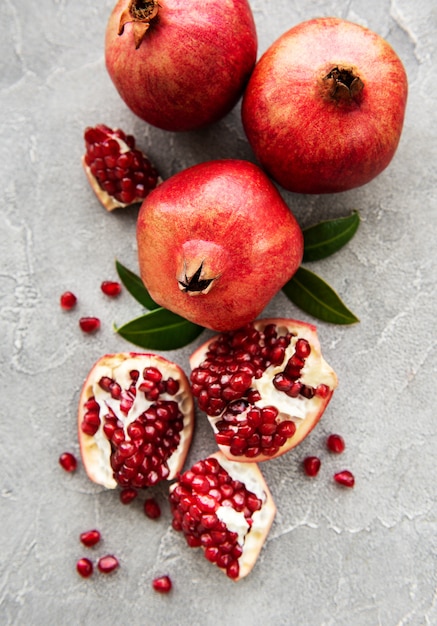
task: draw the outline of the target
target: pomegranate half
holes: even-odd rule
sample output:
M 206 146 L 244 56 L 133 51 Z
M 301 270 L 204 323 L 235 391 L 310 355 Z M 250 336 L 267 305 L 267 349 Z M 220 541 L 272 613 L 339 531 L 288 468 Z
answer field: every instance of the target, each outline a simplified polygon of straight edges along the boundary
M 158 355 L 126 352 L 106 355 L 99 359 L 89 373 L 83 386 L 79 402 L 78 427 L 81 455 L 86 472 L 91 480 L 107 488 L 125 487 L 142 488 L 150 486 L 164 479 L 172 480 L 182 468 L 191 441 L 194 423 L 194 403 L 187 378 L 179 366 Z
M 200 128 L 220 119 L 234 107 L 241 95 L 256 61 L 257 39 L 253 17 L 248 0 L 227 0 L 226 4 L 218 0 L 203 0 L 199 2 L 192 0 L 119 0 L 110 17 L 106 32 L 106 64 L 108 72 L 122 99 L 135 114 L 150 124 L 169 131 L 186 131 Z
M 141 277 L 152 298 L 160 305 L 199 325 L 219 331 L 237 328 L 255 319 L 269 301 L 293 275 L 299 267 L 303 253 L 303 235 L 298 223 L 274 185 L 257 166 L 247 161 L 229 159 L 206 162 L 183 170 L 165 181 L 150 193 L 141 206 L 137 224 L 138 257 Z
M 395 154 L 402 130 L 407 98 L 407 77 L 401 61 L 390 45 L 379 35 L 364 27 L 341 19 L 328 17 L 309 20 L 292 28 L 275 41 L 258 62 L 246 89 L 242 106 L 242 121 L 249 141 L 260 163 L 281 186 L 290 191 L 304 193 L 328 193 L 344 191 L 368 183 L 386 168 Z
M 192 547 L 202 547 L 206 558 L 217 565 L 233 580 L 239 580 L 248 574 L 253 568 L 271 527 L 276 511 L 274 501 L 266 483 L 256 463 L 241 464 L 230 461 L 218 452 L 195 464 L 179 476 L 177 481 L 170 486 L 170 503 L 173 516 L 173 529 L 183 532 L 188 545 Z
M 323 358 L 315 326 L 290 319 L 261 319 L 233 332 L 224 333 L 207 341 L 192 354 L 190 361 L 192 372 L 190 378 L 193 394 L 197 399 L 199 408 L 207 414 L 219 448 L 227 458 L 240 462 L 263 461 L 282 455 L 300 443 L 309 433 L 320 419 L 337 385 L 337 376 Z

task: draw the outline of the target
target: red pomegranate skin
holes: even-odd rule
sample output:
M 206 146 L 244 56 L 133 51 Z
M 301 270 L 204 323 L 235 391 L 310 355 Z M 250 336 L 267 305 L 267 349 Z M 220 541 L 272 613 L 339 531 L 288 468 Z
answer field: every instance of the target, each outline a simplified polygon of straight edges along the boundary
M 155 301 L 162 306 L 201 326 L 220 331 L 236 329 L 255 319 L 274 295 L 292 276 L 300 265 L 303 253 L 303 235 L 298 223 L 274 185 L 258 166 L 243 160 L 226 159 L 207 162 L 193 166 L 172 176 L 150 193 L 140 208 L 137 225 L 138 256 L 141 278 Z M 201 267 L 201 279 L 213 279 L 204 292 L 182 290 L 179 282 L 192 275 Z
M 251 77 L 243 100 L 242 111 L 243 124 L 249 141 L 261 165 L 286 190 L 302 193 L 327 193 L 340 192 L 366 184 L 378 175 L 388 166 L 396 151 L 402 130 L 407 98 L 407 77 L 401 61 L 390 45 L 379 35 L 366 28 L 344 20 L 330 17 L 309 20 L 294 27 L 280 37 L 261 57 Z M 341 99 L 339 92 L 330 95 L 325 77 L 336 67 L 349 69 L 362 80 L 363 88 L 351 98 Z
M 225 3 L 215 0 L 204 0 L 197 2 L 190 0 L 160 0 L 158 12 L 138 49 L 135 48 L 132 23 L 126 23 L 122 34 L 118 35 L 120 16 L 129 4 L 129 0 L 120 0 L 116 5 L 107 24 L 105 48 L 107 70 L 122 99 L 135 114 L 150 124 L 169 131 L 187 131 L 203 127 L 222 118 L 232 109 L 240 98 L 255 64 L 257 51 L 257 36 L 252 13 L 247 0 L 229 0 Z

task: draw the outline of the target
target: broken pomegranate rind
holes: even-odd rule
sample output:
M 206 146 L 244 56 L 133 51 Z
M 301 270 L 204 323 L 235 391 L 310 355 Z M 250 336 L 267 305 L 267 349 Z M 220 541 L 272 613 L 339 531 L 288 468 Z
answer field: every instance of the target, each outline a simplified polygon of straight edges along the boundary
M 336 374 L 323 358 L 315 326 L 291 319 L 273 318 L 257 320 L 241 329 L 215 336 L 197 349 L 190 358 L 192 391 L 198 402 L 199 408 L 205 412 L 213 429 L 219 448 L 227 458 L 241 462 L 260 462 L 282 455 L 300 443 L 316 425 L 327 406 L 338 383 Z
M 120 487 L 146 488 L 164 479 L 172 480 L 182 468 L 192 438 L 194 422 L 194 403 L 187 378 L 179 366 L 158 355 L 131 352 L 105 355 L 93 366 L 83 386 L 79 402 L 78 429 L 81 454 L 86 472 L 92 481 L 110 489 Z
M 236 581 L 248 575 L 253 568 L 269 533 L 276 513 L 276 508 L 271 493 L 259 468 L 256 463 L 240 463 L 228 460 L 221 452 L 216 452 L 193 466 L 190 470 L 179 476 L 178 481 L 170 486 L 170 501 L 173 517 L 173 527 L 183 532 L 189 547 L 202 547 L 206 558 L 212 562 L 231 578 Z M 209 481 L 212 486 L 209 493 L 205 492 L 202 479 Z M 191 500 L 193 506 L 187 506 Z

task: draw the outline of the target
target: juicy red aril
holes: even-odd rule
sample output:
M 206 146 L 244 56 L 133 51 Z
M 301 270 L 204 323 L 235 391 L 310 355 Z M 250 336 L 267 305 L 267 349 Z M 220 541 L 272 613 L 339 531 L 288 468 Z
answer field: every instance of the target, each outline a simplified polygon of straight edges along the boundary
M 94 529 L 95 530 L 86 531 L 80 534 L 80 540 L 82 544 L 88 547 L 91 547 L 95 545 L 100 541 L 101 537 L 101 535 L 99 531 Z
M 71 453 L 69 452 L 65 452 L 60 455 L 59 459 L 59 463 L 64 470 L 68 472 L 72 472 L 76 470 L 77 466 L 77 460 L 75 456 Z
M 79 325 L 82 331 L 86 333 L 92 333 L 97 331 L 100 327 L 100 322 L 99 318 L 95 317 L 82 317 L 79 321 Z
M 156 578 L 152 581 L 153 588 L 158 592 L 163 593 L 167 593 L 171 590 L 172 586 L 172 582 L 169 576 L 168 575 L 164 575 Z
M 337 434 L 330 434 L 327 439 L 326 444 L 329 451 L 339 454 L 343 452 L 345 448 L 345 443 L 344 438 Z
M 97 565 L 100 572 L 105 573 L 109 573 L 113 571 L 118 568 L 119 564 L 118 560 L 115 556 L 111 555 L 107 555 L 100 558 Z
M 68 291 L 63 293 L 60 297 L 60 306 L 65 310 L 71 310 L 76 305 L 77 301 L 77 297 L 72 292 Z
M 120 491 L 120 499 L 121 503 L 126 505 L 130 503 L 137 497 L 138 493 L 136 489 L 127 487 Z
M 119 282 L 111 281 L 103 281 L 101 284 L 101 291 L 106 295 L 111 297 L 115 297 L 119 295 L 121 292 L 121 285 Z
M 93 565 L 91 561 L 87 558 L 81 558 L 76 564 L 76 568 L 77 572 L 84 578 L 87 578 L 91 576 L 93 572 Z
M 344 470 L 334 474 L 334 480 L 339 484 L 343 486 L 351 488 L 353 487 L 355 483 L 355 479 L 353 474 L 348 470 Z
M 315 456 L 307 456 L 303 461 L 303 465 L 304 471 L 307 476 L 313 477 L 317 475 L 319 471 L 321 466 L 321 462 L 319 458 Z
M 161 515 L 161 510 L 159 505 L 157 501 L 153 498 L 147 498 L 144 503 L 144 509 L 145 515 L 151 519 L 158 519 Z

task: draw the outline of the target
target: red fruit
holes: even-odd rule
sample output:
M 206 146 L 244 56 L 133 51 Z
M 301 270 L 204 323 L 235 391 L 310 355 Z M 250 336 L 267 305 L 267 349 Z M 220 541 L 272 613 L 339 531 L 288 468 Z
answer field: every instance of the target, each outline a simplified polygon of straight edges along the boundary
M 289 319 L 260 319 L 236 331 L 224 333 L 209 340 L 197 349 L 190 358 L 192 390 L 200 409 L 206 412 L 215 434 L 217 444 L 227 458 L 240 461 L 263 461 L 283 454 L 300 443 L 314 427 L 321 417 L 337 385 L 337 378 L 335 373 L 322 357 L 315 326 Z M 317 390 L 322 383 L 325 392 L 320 395 Z
M 145 515 L 151 519 L 158 519 L 161 515 L 161 510 L 157 501 L 153 498 L 149 498 L 145 500 L 144 505 L 144 509 Z
M 100 322 L 99 318 L 95 317 L 82 317 L 79 321 L 79 325 L 82 331 L 86 333 L 91 333 L 95 332 L 100 329 Z
M 234 107 L 241 95 L 256 61 L 257 39 L 253 17 L 248 0 L 228 0 L 225 6 L 218 0 L 203 2 L 188 2 L 181 0 L 151 1 L 119 0 L 110 17 L 106 33 L 106 64 L 108 72 L 121 97 L 134 113 L 147 122 L 164 130 L 183 131 L 197 129 L 220 119 Z
M 120 499 L 121 503 L 126 505 L 130 503 L 137 497 L 138 493 L 136 489 L 127 487 L 120 491 Z
M 190 470 L 180 475 L 177 481 L 170 486 L 170 502 L 173 519 L 172 525 L 175 530 L 183 532 L 188 545 L 192 547 L 202 547 L 206 558 L 224 571 L 230 578 L 237 580 L 247 575 L 254 566 L 272 524 L 276 510 L 271 494 L 256 463 L 236 463 L 228 460 L 218 452 L 195 464 Z M 209 490 L 206 494 L 200 479 L 209 483 Z
M 192 437 L 194 414 L 193 401 L 187 377 L 177 365 L 162 357 L 152 354 L 120 353 L 101 357 L 89 372 L 81 393 L 78 418 L 80 447 L 85 470 L 91 480 L 108 488 L 114 488 L 118 485 L 124 488 L 137 489 L 153 485 L 164 479 L 172 480 L 183 465 Z
M 136 148 L 134 136 L 125 134 L 120 128 L 114 130 L 102 124 L 86 128 L 84 135 L 86 152 L 82 159 L 82 163 L 89 182 L 93 190 L 104 207 L 109 211 L 136 203 L 142 202 L 147 195 L 161 180 L 156 171 L 145 154 Z
M 74 293 L 73 293 L 69 291 L 63 293 L 60 297 L 60 306 L 65 310 L 70 310 L 75 307 L 75 306 L 77 302 L 77 298 Z
M 315 456 L 309 456 L 304 458 L 303 463 L 303 467 L 306 474 L 311 477 L 315 477 L 318 473 L 320 469 L 321 463 L 319 458 Z
M 61 454 L 59 458 L 59 463 L 64 470 L 68 472 L 74 472 L 77 468 L 77 460 L 75 456 L 71 453 L 70 452 L 66 452 L 62 454 Z
M 95 530 L 86 531 L 80 534 L 80 540 L 85 546 L 90 547 L 94 546 L 95 545 L 100 541 L 101 537 L 101 535 L 99 531 L 94 529 Z
M 100 572 L 107 574 L 113 571 L 119 567 L 119 561 L 115 556 L 111 555 L 107 555 L 100 558 L 98 562 L 98 568 Z
M 80 558 L 76 565 L 77 572 L 84 578 L 87 578 L 91 576 L 93 572 L 93 565 L 91 561 L 87 558 Z
M 402 63 L 390 45 L 379 35 L 359 25 L 340 19 L 327 17 L 309 20 L 296 26 L 284 34 L 267 50 L 258 63 L 248 84 L 242 106 L 243 125 L 250 143 L 260 163 L 278 183 L 288 190 L 304 193 L 332 193 L 354 188 L 369 182 L 388 166 L 397 148 L 402 129 L 407 97 L 407 77 Z
M 168 575 L 164 575 L 156 578 L 152 581 L 153 588 L 157 591 L 161 593 L 168 593 L 172 588 L 172 582 L 169 576 Z
M 298 268 L 303 254 L 303 237 L 300 227 L 275 187 L 259 168 L 248 162 L 230 159 L 206 162 L 187 169 L 171 177 L 150 194 L 141 206 L 137 226 L 138 253 L 141 276 L 153 299 L 162 306 L 200 325 L 217 330 L 235 329 L 253 320 L 282 286 L 288 281 Z
M 110 297 L 114 297 L 118 296 L 121 292 L 121 285 L 119 282 L 113 281 L 103 281 L 101 284 L 101 291 L 106 295 Z
M 332 434 L 328 436 L 326 443 L 328 450 L 338 454 L 343 452 L 345 448 L 345 443 L 343 437 L 337 434 Z
M 334 475 L 334 480 L 339 484 L 346 487 L 351 488 L 353 487 L 355 483 L 355 479 L 352 473 L 348 470 L 344 470 L 339 472 Z

